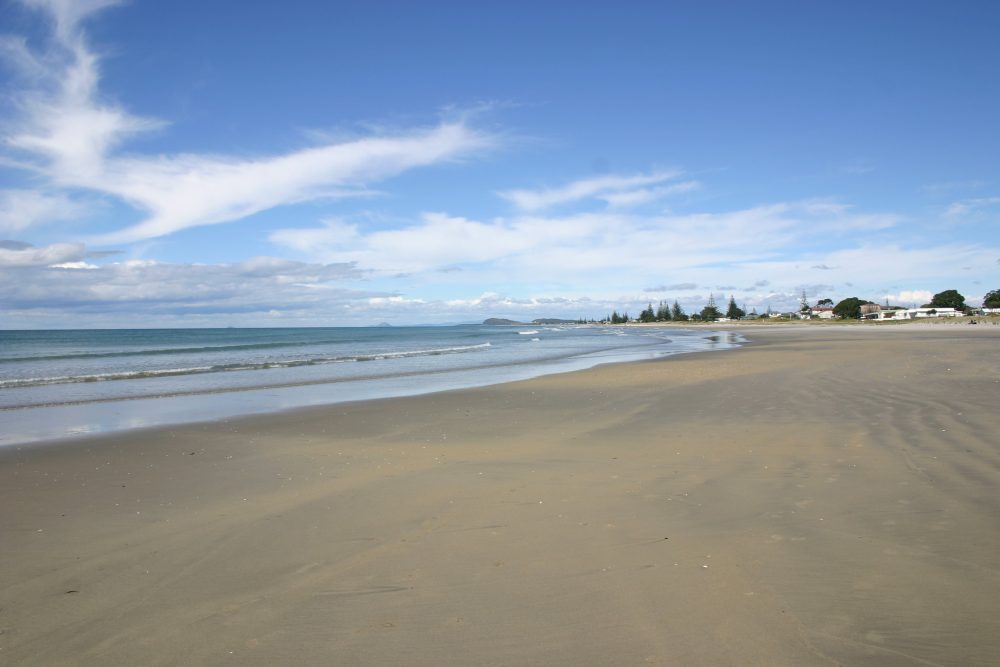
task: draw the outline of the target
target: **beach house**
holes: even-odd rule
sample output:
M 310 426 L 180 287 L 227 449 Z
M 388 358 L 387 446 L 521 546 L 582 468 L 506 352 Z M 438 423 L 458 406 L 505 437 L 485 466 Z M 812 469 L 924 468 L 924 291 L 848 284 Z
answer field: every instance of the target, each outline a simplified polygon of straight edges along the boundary
M 834 319 L 833 306 L 819 306 L 811 308 L 810 312 L 811 318 L 822 319 Z
M 965 315 L 962 311 L 950 307 L 932 308 L 928 307 L 904 309 L 902 308 L 882 307 L 875 304 L 868 304 L 876 308 L 863 308 L 863 318 L 867 320 L 880 321 L 893 320 L 898 321 L 928 318 L 955 317 Z

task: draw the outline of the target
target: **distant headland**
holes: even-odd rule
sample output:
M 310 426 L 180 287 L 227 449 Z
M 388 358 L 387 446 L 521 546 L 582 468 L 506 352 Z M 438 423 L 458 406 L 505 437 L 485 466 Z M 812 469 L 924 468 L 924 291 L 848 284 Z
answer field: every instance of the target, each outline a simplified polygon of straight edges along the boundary
M 536 325 L 550 325 L 573 324 L 578 322 L 575 320 L 552 318 L 543 318 L 535 319 L 530 322 L 523 322 L 501 318 L 488 318 L 481 323 L 484 325 L 525 325 L 529 324 Z

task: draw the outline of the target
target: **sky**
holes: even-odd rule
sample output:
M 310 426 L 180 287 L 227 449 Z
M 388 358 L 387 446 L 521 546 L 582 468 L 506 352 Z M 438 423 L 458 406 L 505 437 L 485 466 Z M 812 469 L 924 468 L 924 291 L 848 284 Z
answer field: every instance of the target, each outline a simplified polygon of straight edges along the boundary
M 712 297 L 760 311 L 796 309 L 803 291 L 810 303 L 854 297 L 919 307 L 935 293 L 955 288 L 973 304 L 1000 285 L 1000 39 L 1000 2 L 869 2 L 400 2 L 0 0 L 0 328 L 320 326 L 478 322 L 486 318 L 593 318 L 675 299 L 691 313 Z

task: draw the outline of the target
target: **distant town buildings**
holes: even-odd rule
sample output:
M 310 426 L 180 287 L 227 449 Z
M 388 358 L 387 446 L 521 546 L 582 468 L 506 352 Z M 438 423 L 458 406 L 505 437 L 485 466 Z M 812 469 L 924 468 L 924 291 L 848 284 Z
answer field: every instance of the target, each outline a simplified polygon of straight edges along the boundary
M 940 317 L 954 317 L 963 316 L 963 312 L 954 308 L 942 307 L 937 308 L 929 307 L 907 309 L 881 306 L 877 304 L 866 304 L 861 307 L 863 319 L 877 321 L 894 320 L 898 321 Z

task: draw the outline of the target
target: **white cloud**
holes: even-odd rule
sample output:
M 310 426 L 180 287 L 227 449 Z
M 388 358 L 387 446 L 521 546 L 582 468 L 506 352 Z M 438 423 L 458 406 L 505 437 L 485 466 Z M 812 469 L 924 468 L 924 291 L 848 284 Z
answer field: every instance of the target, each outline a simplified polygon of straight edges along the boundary
M 55 24 L 57 36 L 63 41 L 70 42 L 79 38 L 77 33 L 80 22 L 92 14 L 105 8 L 122 4 L 123 0 L 20 0 L 24 5 L 45 11 L 49 14 Z
M 677 285 L 717 284 L 720 279 L 737 284 L 760 283 L 762 272 L 741 269 L 746 264 L 785 256 L 798 243 L 828 242 L 832 234 L 853 235 L 859 230 L 880 229 L 895 222 L 894 216 L 854 213 L 849 206 L 827 202 L 808 201 L 775 204 L 727 212 L 680 215 L 648 215 L 611 210 L 562 216 L 529 214 L 483 222 L 441 213 L 426 214 L 412 224 L 394 229 L 372 229 L 342 220 L 329 220 L 321 227 L 277 230 L 269 240 L 319 262 L 351 262 L 384 278 L 406 273 L 407 285 L 448 284 L 454 289 L 496 286 L 536 291 L 540 286 L 567 294 L 619 292 L 645 285 L 673 285 L 665 291 L 683 291 Z M 818 255 L 796 269 L 788 282 L 799 284 L 812 266 L 825 266 L 832 279 L 843 264 Z
M 886 294 L 883 298 L 889 300 L 892 304 L 905 305 L 915 303 L 919 306 L 925 303 L 930 302 L 933 297 L 933 293 L 928 290 L 905 290 L 894 294 Z
M 519 299 L 493 292 L 485 292 L 477 297 L 462 299 L 453 299 L 446 302 L 447 307 L 463 309 L 480 309 L 483 307 L 490 309 L 494 309 L 499 307 L 506 308 L 514 307 L 519 308 L 529 307 L 538 304 L 538 300 L 533 298 L 523 298 Z
M 58 254 L 51 251 L 37 261 L 26 262 L 27 255 L 18 256 L 19 263 L 4 261 L 17 251 L 0 248 L 0 284 L 6 285 L 0 296 L 0 310 L 6 318 L 24 317 L 26 322 L 52 311 L 63 313 L 62 326 L 68 321 L 87 326 L 109 323 L 134 326 L 174 319 L 182 321 L 223 316 L 256 317 L 274 310 L 306 322 L 320 320 L 335 322 L 331 312 L 346 303 L 365 303 L 368 298 L 387 295 L 378 292 L 337 287 L 338 283 L 359 278 L 362 274 L 350 265 L 338 264 L 319 265 L 276 258 L 257 258 L 233 264 L 178 264 L 145 260 L 134 260 L 97 265 L 77 260 L 52 263 L 51 259 Z M 20 253 L 45 250 L 27 248 Z
M 69 262 L 51 265 L 50 268 L 63 269 L 90 270 L 95 270 L 100 268 L 100 266 L 83 261 L 75 261 Z
M 85 206 L 61 194 L 49 194 L 32 190 L 8 190 L 0 190 L 0 233 L 12 233 L 52 221 L 76 219 L 87 211 Z
M 139 159 L 117 160 L 108 165 L 108 178 L 94 187 L 116 195 L 151 213 L 143 223 L 99 239 L 105 243 L 119 243 L 160 236 L 193 226 L 229 222 L 269 208 L 321 197 L 365 195 L 364 182 L 382 179 L 412 168 L 451 160 L 489 145 L 491 139 L 461 124 L 451 123 L 396 136 L 374 137 L 308 149 L 280 156 L 249 160 L 225 160 L 199 156 L 165 157 L 155 161 Z
M 511 216 L 482 220 L 434 211 L 400 224 L 377 226 L 346 218 L 311 227 L 274 231 L 270 241 L 301 254 L 309 263 L 263 257 L 236 264 L 197 265 L 150 262 L 91 263 L 83 244 L 60 243 L 38 247 L 0 242 L 0 270 L 4 270 L 5 303 L 33 312 L 59 302 L 66 309 L 127 307 L 138 313 L 260 313 L 270 318 L 347 307 L 447 314 L 505 309 L 544 310 L 605 308 L 621 296 L 642 300 L 642 285 L 658 285 L 670 292 L 692 293 L 697 285 L 754 285 L 745 290 L 797 297 L 791 287 L 822 278 L 824 288 L 850 281 L 865 284 L 871 296 L 890 291 L 915 297 L 923 292 L 896 286 L 931 285 L 927 278 L 952 276 L 956 266 L 981 267 L 981 280 L 995 274 L 997 248 L 953 245 L 924 248 L 896 247 L 876 234 L 901 223 L 899 215 L 861 212 L 830 199 L 782 202 L 725 211 L 653 214 L 649 204 L 702 187 L 675 170 L 597 176 L 550 188 L 510 190 L 498 193 L 513 205 Z M 233 221 L 271 208 L 318 198 L 371 196 L 373 183 L 415 168 L 459 160 L 494 147 L 498 138 L 459 120 L 394 132 L 380 131 L 347 140 L 314 136 L 310 147 L 254 157 L 193 153 L 149 156 L 123 153 L 122 146 L 138 134 L 164 130 L 165 120 L 134 115 L 100 90 L 101 60 L 88 44 L 82 23 L 114 0 L 21 0 L 26 5 L 47 13 L 54 27 L 51 41 L 0 38 L 0 51 L 21 71 L 24 88 L 12 99 L 17 116 L 5 120 L 0 165 L 31 171 L 36 190 L 0 190 L 0 232 L 14 234 L 48 222 L 78 218 L 87 212 L 79 190 L 113 196 L 142 214 L 140 222 L 93 239 L 99 243 L 123 243 L 158 237 L 192 227 Z M 1000 197 L 956 200 L 944 215 L 954 221 L 983 220 Z M 344 290 L 343 281 L 365 277 L 389 286 L 400 273 L 408 273 L 407 289 Z M 411 290 L 433 283 L 454 286 L 439 301 Z M 588 213 L 573 213 L 572 204 L 590 204 Z
M 703 305 L 709 293 L 692 293 L 696 285 L 716 285 L 720 279 L 735 285 L 751 285 L 738 301 L 761 312 L 769 306 L 779 310 L 793 308 L 804 285 L 810 298 L 858 296 L 880 300 L 887 290 L 871 287 L 899 282 L 939 284 L 939 290 L 957 286 L 950 282 L 953 266 L 972 265 L 994 272 L 997 249 L 958 245 L 928 248 L 871 245 L 792 260 L 738 261 L 729 254 L 722 264 L 712 263 L 713 249 L 700 255 L 694 263 L 681 251 L 682 261 L 644 267 L 643 262 L 605 260 L 603 264 L 571 266 L 572 248 L 552 271 L 535 262 L 560 260 L 557 242 L 452 274 L 430 273 L 435 262 L 427 262 L 428 270 L 390 286 L 350 263 L 311 263 L 264 256 L 233 264 L 176 264 L 146 260 L 133 260 L 97 265 L 78 258 L 49 264 L 52 254 L 33 262 L 0 263 L 0 326 L 67 326 L 156 326 L 232 323 L 245 325 L 372 324 L 382 321 L 405 323 L 471 321 L 493 316 L 532 319 L 536 317 L 599 317 L 614 309 L 638 312 L 650 299 L 677 298 L 689 313 Z M 639 289 L 651 275 L 691 281 L 661 285 L 667 293 L 654 296 Z M 808 284 L 811 265 L 820 260 L 842 268 L 822 272 L 823 284 Z M 930 291 L 902 290 L 895 292 L 901 303 L 925 303 Z M 453 285 L 438 298 L 421 286 L 436 279 Z M 10 252 L 40 251 L 20 242 L 0 242 L 0 249 Z M 522 278 L 529 265 L 537 269 L 531 280 Z M 453 219 L 447 224 L 481 224 Z M 86 256 L 81 247 L 72 254 Z
M 368 304 L 375 307 L 390 306 L 395 307 L 405 305 L 423 305 L 428 302 L 423 299 L 406 298 L 398 295 L 397 296 L 381 297 L 372 297 L 367 300 Z
M 692 180 L 661 187 L 611 192 L 598 195 L 598 198 L 603 200 L 611 206 L 622 208 L 639 206 L 675 194 L 693 191 L 700 187 L 700 182 Z
M 935 195 L 943 194 L 958 190 L 973 190 L 982 188 L 987 184 L 983 181 L 977 180 L 970 180 L 966 181 L 948 181 L 929 183 L 921 186 L 920 190 L 928 194 Z
M 687 291 L 698 289 L 698 285 L 694 283 L 676 283 L 668 285 L 659 285 L 642 289 L 644 292 L 655 293 Z
M 856 213 L 852 205 L 832 200 L 822 199 L 813 199 L 794 203 L 788 211 L 810 217 L 822 232 L 837 233 L 864 231 L 876 231 L 890 228 L 899 224 L 902 220 L 901 216 L 889 213 Z
M 47 169 L 56 180 L 67 184 L 88 186 L 86 181 L 102 178 L 104 160 L 107 152 L 131 135 L 163 127 L 162 121 L 134 116 L 115 105 L 98 99 L 99 59 L 90 49 L 79 24 L 87 16 L 105 7 L 119 3 L 99 0 L 24 0 L 26 5 L 47 13 L 55 27 L 51 49 L 38 55 L 29 50 L 25 43 L 7 39 L 8 51 L 18 53 L 13 62 L 33 78 L 35 85 L 23 91 L 16 100 L 25 112 L 17 130 L 4 138 L 8 146 L 39 156 L 47 162 Z
M 327 261 L 352 262 L 370 269 L 386 272 L 426 272 L 444 269 L 455 263 L 473 263 L 495 260 L 516 252 L 529 249 L 533 241 L 532 236 L 502 221 L 484 223 L 438 213 L 426 213 L 418 224 L 398 229 L 365 232 L 357 225 L 345 223 L 339 220 L 327 220 L 321 228 L 278 230 L 270 235 L 270 241 Z
M 854 175 L 861 175 L 873 172 L 875 167 L 871 160 L 863 158 L 859 158 L 841 167 L 841 172 Z
M 654 198 L 655 190 L 641 190 L 646 186 L 659 184 L 675 178 L 682 172 L 676 171 L 659 171 L 648 174 L 638 174 L 630 176 L 608 175 L 578 180 L 560 188 L 533 190 L 522 189 L 497 193 L 523 211 L 533 211 L 592 198 L 596 198 L 611 202 L 616 197 L 621 204 L 625 204 L 631 197 L 637 205 Z M 696 187 L 696 182 L 691 181 L 672 192 L 680 192 Z M 664 196 L 672 193 L 670 187 L 661 191 L 657 196 Z
M 12 242 L 0 242 L 0 269 L 10 267 L 31 267 L 48 266 L 56 264 L 79 261 L 86 255 L 84 244 L 74 243 L 59 243 L 41 247 L 37 247 L 27 244 Z M 15 278 L 11 284 L 7 284 L 6 289 L 16 289 Z
M 413 168 L 457 160 L 495 145 L 495 137 L 470 127 L 463 121 L 442 122 L 434 126 L 322 144 L 282 154 L 245 158 L 197 154 L 146 156 L 121 156 L 115 149 L 136 134 L 164 128 L 164 121 L 135 116 L 99 96 L 99 60 L 87 44 L 78 23 L 86 16 L 113 3 L 108 1 L 30 0 L 28 5 L 47 12 L 56 25 L 52 49 L 38 55 L 30 51 L 23 40 L 7 39 L 4 47 L 34 85 L 21 92 L 16 101 L 24 112 L 4 139 L 7 148 L 27 157 L 27 167 L 48 177 L 53 187 L 86 189 L 115 196 L 145 214 L 145 219 L 133 226 L 92 239 L 96 243 L 123 243 L 166 235 L 190 227 L 230 222 L 273 207 L 325 197 L 370 195 L 367 184 Z M 19 164 L 13 157 L 6 156 L 9 163 Z
M 984 273 L 997 271 L 992 264 L 999 249 L 969 244 L 952 244 L 929 247 L 908 247 L 897 244 L 879 244 L 865 243 L 859 246 L 840 249 L 817 255 L 811 255 L 793 260 L 786 259 L 760 262 L 752 261 L 732 267 L 731 271 L 737 274 L 746 271 L 747 275 L 768 275 L 771 283 L 783 285 L 794 285 L 806 274 L 806 270 L 818 261 L 835 268 L 822 274 L 822 279 L 831 283 L 854 286 L 849 291 L 865 298 L 877 298 L 889 291 L 894 291 L 892 283 L 943 283 L 942 289 L 947 289 L 954 279 L 957 269 L 962 266 L 974 266 Z M 878 288 L 877 285 L 888 285 L 890 289 Z
M 954 202 L 948 206 L 944 213 L 945 219 L 951 222 L 964 222 L 980 219 L 987 209 L 1000 204 L 1000 197 L 986 197 L 980 198 L 967 199 Z

